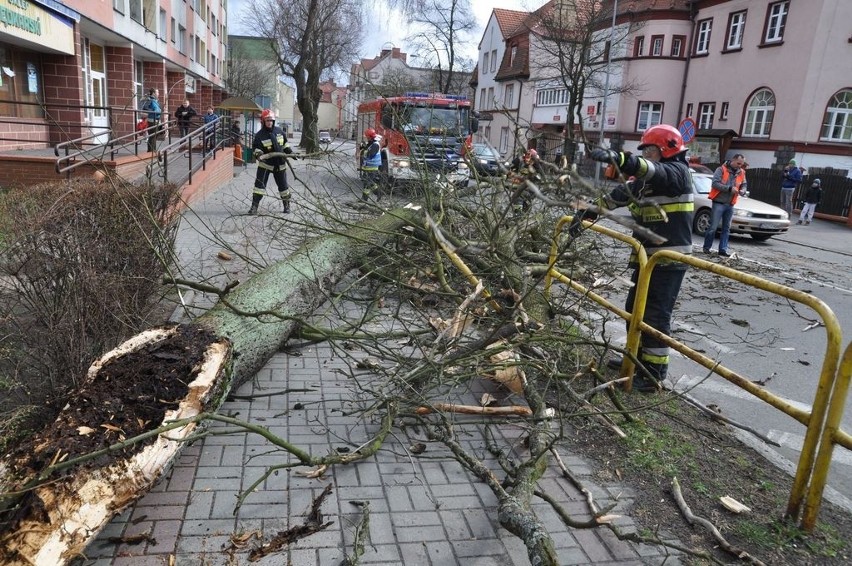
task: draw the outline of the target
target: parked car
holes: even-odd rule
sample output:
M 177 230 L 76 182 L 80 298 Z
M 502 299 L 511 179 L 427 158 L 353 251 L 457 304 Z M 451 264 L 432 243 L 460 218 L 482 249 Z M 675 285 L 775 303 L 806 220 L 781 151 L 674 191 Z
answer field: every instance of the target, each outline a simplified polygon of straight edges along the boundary
M 466 152 L 467 158 L 477 175 L 482 176 L 496 176 L 501 174 L 500 165 L 502 165 L 504 171 L 508 169 L 508 165 L 497 151 L 492 149 L 489 145 L 482 143 L 473 143 L 471 149 Z
M 332 140 L 332 138 L 329 131 L 321 130 L 323 131 L 319 131 L 318 141 L 321 143 L 330 143 Z
M 749 234 L 754 240 L 765 241 L 774 235 L 786 233 L 790 225 L 789 217 L 785 210 L 756 199 L 740 196 L 735 206 L 730 229 L 731 234 Z M 693 230 L 695 234 L 702 235 L 710 227 L 712 202 L 709 197 L 713 175 L 692 171 L 695 209 L 693 224 Z

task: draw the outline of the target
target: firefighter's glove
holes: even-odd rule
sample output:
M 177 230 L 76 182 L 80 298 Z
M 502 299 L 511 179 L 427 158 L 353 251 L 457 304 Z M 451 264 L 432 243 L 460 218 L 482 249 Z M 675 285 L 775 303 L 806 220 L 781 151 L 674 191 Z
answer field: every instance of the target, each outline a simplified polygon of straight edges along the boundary
M 573 238 L 578 237 L 582 233 L 583 229 L 582 221 L 583 215 L 582 211 L 578 211 L 572 220 L 569 225 L 568 230 L 569 235 Z
M 605 163 L 614 163 L 620 167 L 623 165 L 625 158 L 625 154 L 609 149 L 598 148 L 591 151 L 590 157 L 594 160 Z
M 263 155 L 263 151 L 259 149 L 255 149 L 254 152 L 253 152 L 256 159 L 261 157 Z

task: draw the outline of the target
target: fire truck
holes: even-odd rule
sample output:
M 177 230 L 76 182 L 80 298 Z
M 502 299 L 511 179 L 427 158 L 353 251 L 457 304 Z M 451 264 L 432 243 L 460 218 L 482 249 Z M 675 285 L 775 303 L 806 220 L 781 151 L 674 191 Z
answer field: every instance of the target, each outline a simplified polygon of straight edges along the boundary
M 358 139 L 363 140 L 364 132 L 371 127 L 381 136 L 383 179 L 389 187 L 404 182 L 442 178 L 457 186 L 465 186 L 470 178 L 470 172 L 461 155 L 464 145 L 471 143 L 471 137 L 478 127 L 478 121 L 472 112 L 470 100 L 464 95 L 436 94 L 409 92 L 400 96 L 386 97 L 364 102 L 358 106 L 357 125 Z M 356 154 L 360 166 L 360 149 Z

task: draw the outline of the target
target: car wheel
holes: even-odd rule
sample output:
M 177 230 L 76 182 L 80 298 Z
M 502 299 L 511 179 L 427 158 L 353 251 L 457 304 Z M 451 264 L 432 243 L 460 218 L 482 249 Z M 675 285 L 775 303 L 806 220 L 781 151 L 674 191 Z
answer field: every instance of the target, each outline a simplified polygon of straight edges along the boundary
M 757 234 L 753 233 L 749 235 L 757 241 L 765 241 L 772 237 L 772 234 Z
M 709 229 L 712 219 L 710 209 L 702 209 L 695 213 L 693 223 L 693 232 L 697 235 L 703 235 Z

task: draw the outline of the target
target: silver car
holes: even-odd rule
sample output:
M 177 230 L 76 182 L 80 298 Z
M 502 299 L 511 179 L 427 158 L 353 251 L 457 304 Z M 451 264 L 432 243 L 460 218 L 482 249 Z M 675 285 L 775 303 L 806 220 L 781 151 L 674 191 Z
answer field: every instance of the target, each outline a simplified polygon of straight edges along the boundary
M 323 131 L 319 131 L 318 137 L 318 141 L 321 143 L 330 143 L 332 140 L 331 136 L 329 131 L 321 130 Z
M 789 217 L 785 210 L 758 200 L 746 197 L 739 197 L 734 209 L 730 230 L 731 234 L 749 234 L 754 240 L 763 241 L 768 239 L 774 235 L 786 233 L 790 225 Z M 693 172 L 694 200 L 695 210 L 693 224 L 694 234 L 703 235 L 711 223 L 711 212 L 712 202 L 709 197 L 713 175 Z

